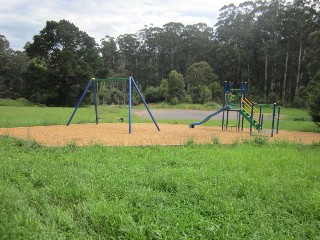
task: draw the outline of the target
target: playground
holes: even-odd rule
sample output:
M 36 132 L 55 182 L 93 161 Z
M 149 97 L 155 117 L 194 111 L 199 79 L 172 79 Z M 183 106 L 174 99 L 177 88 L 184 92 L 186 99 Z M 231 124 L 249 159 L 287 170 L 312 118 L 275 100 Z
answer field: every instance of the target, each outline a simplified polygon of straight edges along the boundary
M 160 145 L 183 145 L 189 143 L 205 144 L 220 143 L 225 144 L 240 143 L 248 139 L 252 139 L 258 136 L 263 137 L 271 141 L 280 140 L 309 144 L 320 141 L 320 133 L 308 132 L 293 132 L 281 130 L 281 135 L 278 130 L 280 118 L 280 107 L 275 104 L 259 104 L 249 101 L 246 97 L 246 85 L 242 82 L 239 90 L 232 88 L 232 84 L 225 82 L 224 91 L 224 101 L 223 105 L 220 109 L 209 111 L 189 110 L 167 109 L 154 109 L 151 111 L 146 102 L 133 78 L 129 78 L 113 79 L 91 79 L 88 84 L 66 125 L 36 126 L 30 127 L 0 128 L 0 135 L 6 135 L 22 139 L 33 140 L 45 146 L 61 146 L 73 144 L 78 146 L 99 144 L 109 146 L 137 146 Z M 97 97 L 98 81 L 128 81 L 128 121 L 124 121 L 122 117 L 119 123 L 99 123 L 100 117 L 99 106 Z M 95 123 L 77 124 L 70 124 L 80 106 L 88 90 L 92 85 L 94 91 Z M 131 97 L 133 86 L 137 91 L 146 109 L 132 109 Z M 155 119 L 178 120 L 184 120 L 197 119 L 198 121 L 187 124 L 175 124 L 161 123 L 159 126 Z M 153 123 L 133 123 L 132 119 L 134 115 L 142 119 L 152 118 Z M 214 126 L 203 125 L 211 119 L 217 120 L 222 119 L 221 126 Z M 267 107 L 272 108 L 272 113 L 264 114 L 262 108 Z M 268 120 L 269 124 L 263 124 L 263 119 Z M 246 121 L 246 127 L 244 127 L 244 121 Z
M 235 131 L 234 129 L 225 131 L 221 131 L 221 127 L 199 126 L 195 129 L 191 129 L 188 125 L 182 124 L 160 124 L 161 131 L 157 131 L 153 123 L 137 123 L 133 124 L 133 133 L 128 135 L 128 124 L 122 123 L 101 123 L 99 124 L 73 124 L 67 127 L 63 125 L 49 126 L 22 127 L 14 128 L 0 128 L 0 135 L 7 135 L 21 139 L 32 139 L 41 144 L 47 146 L 62 146 L 72 144 L 79 146 L 99 144 L 109 146 L 137 146 L 160 145 L 180 145 L 187 144 L 189 140 L 199 144 L 212 144 L 216 138 L 223 144 L 230 144 L 244 141 L 246 139 L 252 139 L 256 136 L 250 136 L 248 128 L 243 131 Z M 277 134 L 273 138 L 266 136 L 269 141 L 279 140 L 299 142 L 305 144 L 309 144 L 320 141 L 320 133 L 306 132 L 294 132 L 281 130 L 281 134 Z

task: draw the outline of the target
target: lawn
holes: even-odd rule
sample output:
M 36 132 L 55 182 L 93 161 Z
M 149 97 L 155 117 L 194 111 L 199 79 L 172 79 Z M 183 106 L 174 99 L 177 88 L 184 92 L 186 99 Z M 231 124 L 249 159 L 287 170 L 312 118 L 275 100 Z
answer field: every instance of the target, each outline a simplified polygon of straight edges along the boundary
M 265 141 L 257 140 L 243 144 L 223 145 L 194 145 L 191 141 L 188 145 L 177 147 L 107 147 L 99 146 L 77 147 L 71 144 L 65 147 L 55 148 L 41 147 L 31 140 L 27 141 L 15 140 L 8 137 L 0 137 L 0 233 L 1 239 L 317 239 L 320 234 L 320 162 L 318 156 L 320 148 L 319 143 L 308 146 L 283 142 L 269 143 Z
M 320 145 L 316 143 L 309 146 L 284 142 L 268 143 L 265 138 L 260 138 L 240 144 L 220 145 L 219 139 L 215 139 L 212 145 L 195 145 L 191 139 L 185 146 L 173 147 L 160 146 L 146 147 L 106 147 L 98 145 L 83 147 L 78 147 L 73 144 L 52 148 L 40 146 L 31 139 L 26 141 L 0 136 L 0 239 L 317 239 L 320 235 L 320 162 L 318 156 Z M 15 106 L 0 106 L 0 127 L 66 124 L 74 108 L 63 108 L 31 106 L 22 101 Z M 312 131 L 312 123 L 305 110 L 284 109 L 280 129 L 293 128 L 297 130 L 305 129 Z M 123 106 L 110 106 L 101 110 L 102 122 L 117 122 L 118 117 L 127 116 L 127 108 Z M 72 123 L 86 123 L 95 121 L 93 106 L 80 108 Z M 174 121 L 173 123 L 189 124 L 189 120 Z M 210 124 L 221 124 L 221 121 L 211 121 Z M 134 122 L 144 121 L 135 116 Z
M 10 101 L 9 103 L 6 101 L 0 101 L 0 127 L 4 128 L 7 127 L 32 126 L 65 125 L 70 117 L 74 109 L 73 107 L 66 108 L 52 107 L 43 107 L 31 105 L 28 105 L 22 101 Z M 320 132 L 320 128 L 315 125 L 312 121 L 306 110 L 298 109 L 282 108 L 281 113 L 281 118 L 279 126 L 280 130 L 300 131 L 311 132 Z M 128 111 L 127 106 L 122 105 L 120 106 L 103 106 L 99 108 L 99 122 L 109 123 L 114 122 L 118 122 L 118 118 L 123 117 L 126 123 L 128 120 Z M 89 106 L 79 108 L 71 124 L 78 123 L 95 123 L 95 111 L 93 106 Z M 198 121 L 203 119 L 173 120 L 165 120 L 156 120 L 160 123 L 189 124 L 194 121 Z M 210 105 L 194 105 L 194 109 L 201 110 L 210 110 L 211 106 L 216 108 L 211 110 L 216 112 L 217 106 Z M 151 109 L 168 108 L 172 108 L 172 105 L 158 104 L 150 105 Z M 210 120 L 204 125 L 213 126 L 221 126 L 221 120 Z M 137 116 L 133 114 L 133 122 L 152 122 L 152 119 L 141 119 Z M 264 129 L 271 129 L 271 120 L 266 119 L 264 122 Z M 183 109 L 192 109 L 192 105 L 188 104 L 174 106 Z M 269 116 L 272 110 L 270 107 L 265 109 L 266 116 Z M 245 121 L 244 126 L 245 128 L 249 128 L 249 122 Z M 231 125 L 237 121 L 234 120 L 229 122 Z M 142 106 L 136 106 L 133 108 L 142 108 Z M 2 106 L 6 104 L 11 106 Z

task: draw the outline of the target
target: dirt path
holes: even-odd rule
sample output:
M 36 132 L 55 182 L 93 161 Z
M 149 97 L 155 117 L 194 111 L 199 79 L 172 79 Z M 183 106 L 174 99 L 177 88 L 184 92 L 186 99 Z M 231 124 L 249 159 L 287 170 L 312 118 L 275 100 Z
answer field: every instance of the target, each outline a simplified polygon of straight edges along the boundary
M 219 138 L 221 143 L 228 144 L 245 139 L 250 137 L 248 129 L 243 132 L 231 131 L 221 131 L 221 127 L 198 126 L 191 130 L 188 125 L 176 124 L 160 124 L 161 131 L 159 133 L 154 124 L 137 123 L 133 124 L 133 133 L 128 135 L 128 124 L 120 123 L 107 124 L 74 124 L 67 127 L 62 125 L 52 126 L 21 127 L 15 128 L 0 128 L 0 135 L 8 135 L 16 138 L 25 139 L 33 139 L 39 143 L 46 146 L 61 146 L 69 144 L 84 145 L 102 144 L 109 146 L 131 146 L 154 145 L 179 145 L 184 144 L 191 140 L 197 143 L 212 143 L 214 138 Z M 279 139 L 304 143 L 309 144 L 320 141 L 320 133 L 282 131 L 273 138 L 267 137 L 271 140 Z

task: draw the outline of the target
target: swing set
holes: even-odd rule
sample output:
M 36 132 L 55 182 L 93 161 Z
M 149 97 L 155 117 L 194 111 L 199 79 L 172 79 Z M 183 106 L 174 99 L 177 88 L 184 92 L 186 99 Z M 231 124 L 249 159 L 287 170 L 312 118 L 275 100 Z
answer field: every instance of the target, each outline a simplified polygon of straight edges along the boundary
M 92 84 L 93 86 L 94 99 L 93 101 L 95 108 L 96 125 L 100 122 L 99 121 L 98 102 L 97 98 L 98 82 L 120 81 L 127 81 L 128 83 L 128 90 L 129 120 L 129 134 L 133 133 L 132 132 L 132 85 L 134 86 L 148 112 L 156 127 L 159 132 L 161 130 L 160 129 L 147 104 L 141 92 L 138 87 L 138 86 L 132 76 L 127 77 L 129 78 L 109 78 L 101 79 L 91 78 L 87 85 L 78 102 L 74 110 L 67 123 L 67 127 L 70 124 L 73 118 L 84 99 L 85 96 Z

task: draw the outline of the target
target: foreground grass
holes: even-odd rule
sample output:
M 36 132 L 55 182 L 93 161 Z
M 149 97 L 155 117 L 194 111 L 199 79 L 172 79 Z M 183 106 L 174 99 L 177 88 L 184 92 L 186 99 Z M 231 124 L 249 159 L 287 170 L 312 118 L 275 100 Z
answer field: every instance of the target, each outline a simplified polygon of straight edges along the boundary
M 191 144 L 180 147 L 106 147 L 99 146 L 79 147 L 72 145 L 61 148 L 48 148 L 39 146 L 32 141 L 20 141 L 5 137 L 0 137 L 0 233 L 1 239 L 168 239 L 317 239 L 320 234 L 320 162 L 318 156 L 320 148 L 319 144 L 308 146 L 284 143 L 267 144 L 263 141 L 256 141 L 242 145 L 234 144 L 230 146 L 213 145 L 199 146 Z

